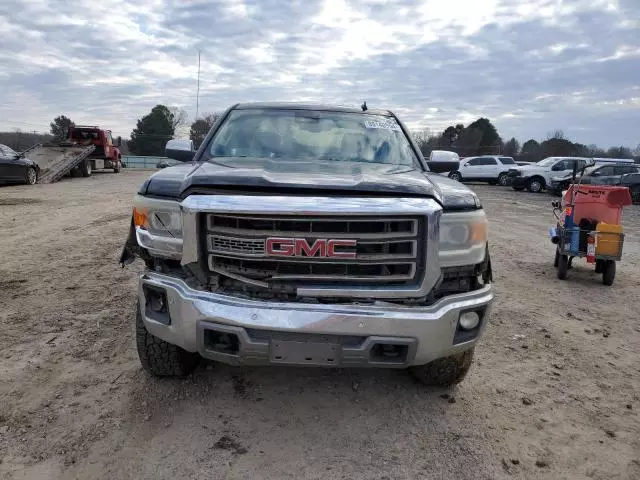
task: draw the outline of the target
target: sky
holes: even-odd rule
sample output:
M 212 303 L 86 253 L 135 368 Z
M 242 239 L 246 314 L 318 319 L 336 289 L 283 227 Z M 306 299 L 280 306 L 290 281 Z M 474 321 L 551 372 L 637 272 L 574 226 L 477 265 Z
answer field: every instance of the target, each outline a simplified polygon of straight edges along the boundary
M 220 111 L 239 101 L 302 101 L 359 106 L 365 99 L 370 108 L 392 109 L 411 129 L 438 132 L 450 124 L 469 123 L 480 116 L 489 117 L 504 140 L 514 136 L 522 143 L 531 137 L 540 140 L 559 128 L 571 140 L 603 147 L 640 144 L 640 0 L 206 0 L 68 1 L 0 0 L 0 130 L 47 131 L 49 122 L 57 115 L 66 114 L 78 124 L 98 124 L 127 139 L 137 120 L 158 103 L 185 109 L 191 121 L 196 115 L 198 55 L 201 51 L 199 113 Z

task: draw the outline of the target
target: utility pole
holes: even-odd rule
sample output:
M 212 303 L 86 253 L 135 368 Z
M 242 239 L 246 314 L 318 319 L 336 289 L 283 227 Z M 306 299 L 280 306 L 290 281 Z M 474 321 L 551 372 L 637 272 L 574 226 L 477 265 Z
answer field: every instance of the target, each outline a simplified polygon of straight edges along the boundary
M 196 109 L 196 114 L 195 118 L 196 122 L 198 120 L 199 108 L 199 98 L 200 78 L 200 64 L 201 52 L 202 51 L 198 50 L 198 65 L 197 84 L 197 88 Z

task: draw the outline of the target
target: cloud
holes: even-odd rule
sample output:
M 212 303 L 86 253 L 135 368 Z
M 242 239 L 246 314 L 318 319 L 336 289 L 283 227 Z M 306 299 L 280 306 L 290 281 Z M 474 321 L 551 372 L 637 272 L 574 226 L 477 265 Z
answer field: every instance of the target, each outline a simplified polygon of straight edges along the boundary
M 394 0 L 262 0 L 142 0 L 124 3 L 115 0 L 66 2 L 61 1 L 5 0 L 0 7 L 0 129 L 46 130 L 52 118 L 62 113 L 80 122 L 102 124 L 127 137 L 137 119 L 158 103 L 185 108 L 193 119 L 195 112 L 198 49 L 201 53 L 200 112 L 219 111 L 236 102 L 290 100 L 358 105 L 365 99 L 370 106 L 393 109 L 411 128 L 442 130 L 449 124 L 468 123 L 481 115 L 492 119 L 503 137 L 542 138 L 551 130 L 562 129 L 570 139 L 604 146 L 640 143 L 636 125 L 640 119 L 640 3 L 636 0 Z

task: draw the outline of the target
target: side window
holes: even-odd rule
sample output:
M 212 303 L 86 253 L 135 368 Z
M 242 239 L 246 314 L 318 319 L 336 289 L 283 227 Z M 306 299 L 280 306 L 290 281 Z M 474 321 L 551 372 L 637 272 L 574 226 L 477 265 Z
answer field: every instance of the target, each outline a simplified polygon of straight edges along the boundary
M 4 148 L 1 144 L 0 147 L 0 158 L 3 158 L 7 156 L 5 152 Z
M 561 160 L 554 164 L 551 170 L 554 171 L 562 171 L 567 169 L 567 163 L 565 160 Z
M 110 146 L 113 145 L 112 139 L 111 132 L 106 132 L 105 134 L 107 146 L 108 145 Z
M 515 165 L 515 161 L 512 158 L 508 157 L 500 157 L 499 159 L 502 164 L 507 165 Z
M 485 158 L 480 160 L 483 162 L 482 165 L 497 165 L 497 162 L 495 158 Z
M 481 163 L 482 159 L 476 158 L 474 159 L 472 159 L 467 162 L 467 165 L 472 166 L 476 166 L 481 165 Z
M 614 169 L 614 175 L 621 175 L 635 172 L 634 168 L 630 166 L 626 166 L 622 165 L 624 166 L 615 166 Z
M 610 166 L 605 166 L 595 171 L 597 172 L 597 176 L 606 176 L 613 175 L 614 173 L 614 167 Z

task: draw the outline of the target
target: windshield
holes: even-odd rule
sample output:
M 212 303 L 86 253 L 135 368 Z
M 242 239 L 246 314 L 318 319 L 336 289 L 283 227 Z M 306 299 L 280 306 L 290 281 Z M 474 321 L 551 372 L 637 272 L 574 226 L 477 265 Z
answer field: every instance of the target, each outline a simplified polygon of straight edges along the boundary
M 14 156 L 18 156 L 17 152 L 16 152 L 11 148 L 5 145 L 3 145 L 3 148 L 5 152 L 8 157 Z
M 536 163 L 537 166 L 545 167 L 550 166 L 555 163 L 558 159 L 557 157 L 548 157 Z
M 243 109 L 232 111 L 213 139 L 208 149 L 209 154 L 214 158 L 227 157 L 273 158 L 304 160 L 318 160 L 402 165 L 415 167 L 419 165 L 409 142 L 396 120 L 391 117 L 354 113 L 277 109 Z

